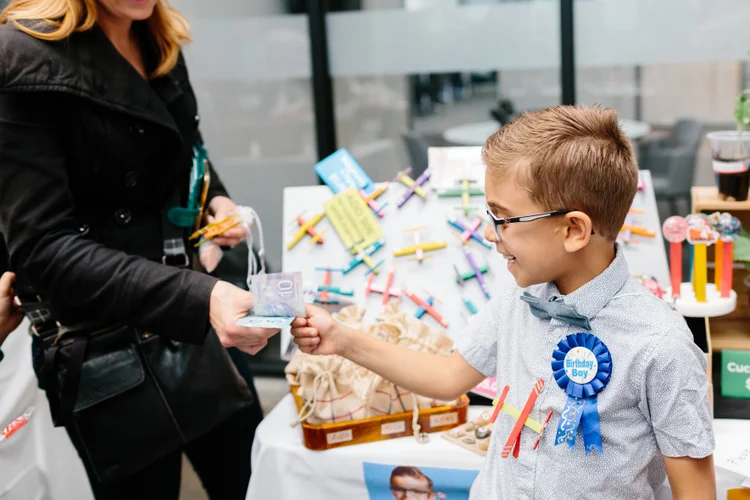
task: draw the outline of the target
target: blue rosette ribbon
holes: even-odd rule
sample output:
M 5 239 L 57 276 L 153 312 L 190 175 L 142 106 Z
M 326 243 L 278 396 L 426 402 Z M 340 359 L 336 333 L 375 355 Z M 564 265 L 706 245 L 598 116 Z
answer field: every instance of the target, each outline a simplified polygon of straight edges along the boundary
M 569 335 L 558 343 L 553 353 L 551 366 L 555 380 L 560 388 L 568 394 L 568 398 L 559 420 L 555 445 L 566 443 L 573 452 L 579 427 L 581 428 L 586 454 L 593 450 L 603 453 L 597 404 L 597 396 L 606 386 L 610 379 L 612 371 L 612 362 L 611 355 L 606 345 L 592 333 L 580 333 Z

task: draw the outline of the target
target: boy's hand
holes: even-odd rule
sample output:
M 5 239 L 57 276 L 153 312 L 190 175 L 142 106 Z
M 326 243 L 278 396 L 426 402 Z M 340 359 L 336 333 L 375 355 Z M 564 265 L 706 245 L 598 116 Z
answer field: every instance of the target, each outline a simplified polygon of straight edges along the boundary
M 302 352 L 309 354 L 324 355 L 341 354 L 343 337 L 340 326 L 327 310 L 311 305 L 305 305 L 307 318 L 297 318 L 293 321 L 291 332 L 296 343 Z
M 0 344 L 2 344 L 9 334 L 13 332 L 19 325 L 22 321 L 24 316 L 21 310 L 13 304 L 15 294 L 13 288 L 13 284 L 15 277 L 14 273 L 5 272 L 0 278 Z

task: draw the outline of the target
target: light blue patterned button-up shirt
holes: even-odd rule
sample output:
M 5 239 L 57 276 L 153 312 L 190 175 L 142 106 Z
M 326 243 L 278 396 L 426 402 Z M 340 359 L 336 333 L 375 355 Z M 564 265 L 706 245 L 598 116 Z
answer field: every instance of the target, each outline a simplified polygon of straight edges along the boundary
M 630 274 L 622 251 L 618 248 L 615 260 L 601 275 L 562 299 L 590 319 L 591 332 L 605 343 L 612 355 L 612 374 L 609 383 L 597 396 L 604 455 L 585 453 L 580 430 L 572 453 L 566 444 L 555 446 L 558 421 L 568 397 L 555 381 L 551 367 L 552 354 L 560 339 L 582 330 L 555 319 L 542 321 L 531 314 L 528 305 L 519 299 L 524 290 L 514 286 L 496 296 L 472 322 L 456 343 L 458 350 L 471 365 L 487 376 L 497 376 L 498 387 L 511 386 L 506 401 L 521 410 L 538 378 L 544 379 L 545 386 L 529 416 L 540 423 L 551 409 L 553 414 L 536 451 L 531 448 L 538 435 L 527 427 L 522 429 L 520 458 L 501 458 L 502 450 L 516 420 L 502 411 L 496 420 L 485 464 L 471 491 L 471 500 L 568 499 L 651 499 L 664 482 L 666 475 L 662 456 L 703 458 L 713 453 L 714 445 L 705 354 L 695 345 L 690 331 L 681 316 L 639 284 Z M 527 287 L 529 293 L 545 300 L 561 295 L 553 283 Z

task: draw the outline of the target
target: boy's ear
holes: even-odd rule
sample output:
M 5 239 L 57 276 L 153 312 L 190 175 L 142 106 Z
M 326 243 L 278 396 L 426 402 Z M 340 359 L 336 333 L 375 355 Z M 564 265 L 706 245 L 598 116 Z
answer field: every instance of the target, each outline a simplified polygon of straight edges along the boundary
M 582 212 L 578 211 L 574 211 L 565 215 L 564 242 L 566 252 L 573 253 L 585 247 L 590 241 L 593 230 L 593 223 L 589 216 Z

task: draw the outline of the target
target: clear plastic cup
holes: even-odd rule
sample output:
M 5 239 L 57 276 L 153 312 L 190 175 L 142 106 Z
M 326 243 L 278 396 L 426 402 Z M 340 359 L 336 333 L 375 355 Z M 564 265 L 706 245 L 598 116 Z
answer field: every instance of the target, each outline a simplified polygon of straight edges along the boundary
M 744 201 L 748 199 L 748 191 L 750 187 L 750 131 L 721 131 L 706 134 L 712 150 L 712 161 L 720 198 L 732 201 Z

